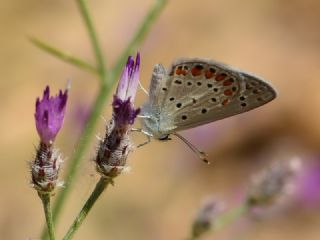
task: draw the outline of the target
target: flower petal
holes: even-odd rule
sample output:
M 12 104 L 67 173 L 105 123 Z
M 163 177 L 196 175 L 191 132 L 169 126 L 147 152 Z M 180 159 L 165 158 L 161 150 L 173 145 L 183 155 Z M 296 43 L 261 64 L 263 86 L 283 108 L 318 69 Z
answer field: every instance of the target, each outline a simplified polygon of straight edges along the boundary
M 36 107 L 35 116 L 36 126 L 37 130 L 42 142 L 48 144 L 54 140 L 62 125 L 64 118 L 66 106 L 68 96 L 68 92 L 66 89 L 64 93 L 60 90 L 59 95 L 50 97 L 50 89 L 48 85 L 44 91 L 42 101 L 37 97 L 36 103 Z

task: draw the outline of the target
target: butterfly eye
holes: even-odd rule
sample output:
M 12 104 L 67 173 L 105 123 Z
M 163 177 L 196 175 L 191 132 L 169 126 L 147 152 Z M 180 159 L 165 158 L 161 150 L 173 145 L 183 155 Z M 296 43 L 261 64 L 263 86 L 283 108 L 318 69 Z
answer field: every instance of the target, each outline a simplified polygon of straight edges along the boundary
M 167 91 L 167 88 L 162 88 L 163 91 Z
M 211 98 L 212 103 L 213 102 L 217 102 L 217 99 L 215 98 Z
M 179 85 L 183 84 L 181 83 L 183 82 L 179 80 L 175 80 L 175 83 Z
M 244 96 L 240 96 L 239 100 L 240 99 L 242 101 L 244 101 L 246 98 Z
M 203 84 L 201 82 L 197 82 L 197 85 L 200 86 Z
M 176 106 L 177 108 L 181 108 L 182 104 L 181 103 L 177 103 Z
M 181 119 L 183 120 L 187 120 L 188 117 L 186 115 L 182 115 Z
M 192 86 L 192 82 L 187 82 L 187 86 Z
M 176 98 L 172 97 L 168 100 L 173 101 L 174 101 L 174 99 Z
M 213 86 L 213 84 L 209 83 L 207 85 L 208 88 L 212 88 Z
M 214 88 L 213 90 L 214 92 L 218 92 L 218 88 Z

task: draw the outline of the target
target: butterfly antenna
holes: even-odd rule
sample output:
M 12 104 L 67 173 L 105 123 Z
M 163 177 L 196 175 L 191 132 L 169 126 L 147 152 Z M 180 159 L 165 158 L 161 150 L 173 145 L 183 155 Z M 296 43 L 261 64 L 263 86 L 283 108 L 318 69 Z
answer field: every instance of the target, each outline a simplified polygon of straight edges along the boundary
M 149 94 L 147 90 L 143 87 L 140 81 L 139 82 L 139 86 L 142 91 L 148 96 L 149 96 Z
M 178 133 L 174 133 L 172 134 L 176 136 L 180 139 L 197 155 L 201 160 L 207 164 L 211 164 L 210 163 L 207 159 L 206 157 L 207 157 L 206 153 L 202 151 L 201 151 L 197 148 L 191 143 L 186 139 L 179 134 Z

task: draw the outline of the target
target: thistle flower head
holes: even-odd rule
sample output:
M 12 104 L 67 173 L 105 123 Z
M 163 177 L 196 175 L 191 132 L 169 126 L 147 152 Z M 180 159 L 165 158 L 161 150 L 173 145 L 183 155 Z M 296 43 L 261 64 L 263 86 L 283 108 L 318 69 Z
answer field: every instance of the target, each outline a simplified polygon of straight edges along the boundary
M 292 181 L 296 175 L 297 171 L 300 167 L 300 160 L 295 158 L 288 161 L 276 162 L 268 168 L 263 171 L 252 179 L 251 185 L 248 192 L 247 201 L 250 206 L 259 206 L 271 204 L 279 197 L 287 192 L 287 191 L 291 185 Z
M 53 149 L 53 146 L 50 144 L 40 143 L 36 155 L 35 160 L 30 164 L 32 179 L 31 183 L 34 188 L 39 192 L 44 193 L 49 193 L 53 191 L 57 185 L 59 186 L 63 184 L 58 181 L 59 171 L 63 162 L 60 155 L 56 149 Z
M 126 165 L 126 160 L 129 153 L 132 149 L 132 144 L 129 138 L 127 131 L 122 128 L 117 128 L 114 120 L 111 120 L 107 127 L 106 135 L 104 139 L 100 141 L 100 143 L 96 158 L 96 169 L 103 177 L 107 178 L 112 179 L 117 176 L 125 170 L 128 169 L 125 165 Z
M 96 169 L 103 177 L 112 179 L 120 174 L 126 167 L 126 160 L 129 153 L 132 149 L 132 144 L 129 138 L 128 132 L 130 127 L 139 113 L 140 109 L 135 109 L 133 103 L 136 93 L 139 81 L 139 74 L 140 56 L 138 52 L 135 63 L 131 56 L 129 57 L 126 65 L 123 71 L 115 94 L 113 100 L 112 107 L 113 105 L 113 113 L 112 118 L 107 127 L 105 138 L 101 140 L 96 158 Z
M 37 131 L 40 137 L 41 141 L 46 144 L 53 142 L 62 125 L 64 118 L 66 106 L 68 96 L 68 92 L 66 89 L 64 93 L 60 90 L 58 95 L 54 96 L 50 96 L 50 89 L 48 85 L 43 93 L 43 97 L 40 101 L 40 98 L 37 98 L 36 103 L 35 119 Z
M 113 108 L 113 115 L 115 122 L 115 124 L 120 125 L 131 125 L 140 111 L 140 109 L 134 109 L 133 101 L 134 101 L 139 82 L 139 76 L 140 56 L 139 52 L 136 57 L 136 61 L 135 62 L 131 56 L 128 59 L 127 63 L 123 70 L 112 104 Z
M 222 202 L 217 201 L 215 198 L 211 197 L 206 199 L 205 200 L 202 204 L 194 221 L 192 228 L 192 236 L 194 239 L 198 238 L 205 233 L 210 230 L 213 226 L 215 221 L 223 210 L 223 206 Z

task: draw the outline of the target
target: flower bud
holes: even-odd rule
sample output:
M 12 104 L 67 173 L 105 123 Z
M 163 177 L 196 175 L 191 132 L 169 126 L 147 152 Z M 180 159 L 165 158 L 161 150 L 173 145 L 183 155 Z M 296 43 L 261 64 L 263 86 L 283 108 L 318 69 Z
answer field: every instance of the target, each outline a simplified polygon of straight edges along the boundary
M 263 171 L 257 175 L 253 177 L 248 193 L 247 197 L 247 201 L 250 206 L 264 205 L 268 205 L 273 203 L 277 198 L 286 193 L 292 182 L 300 166 L 300 159 L 293 159 L 289 161 L 276 162 L 268 168 Z
M 61 165 L 63 161 L 62 160 L 57 150 L 53 149 L 52 145 L 47 145 L 41 142 L 38 148 L 35 159 L 30 165 L 31 169 L 32 179 L 32 186 L 38 191 L 42 193 L 49 193 L 53 191 L 57 185 L 59 186 L 63 184 L 58 182 L 58 176 Z
M 198 238 L 211 229 L 214 225 L 215 220 L 217 219 L 221 212 L 223 208 L 223 207 L 222 203 L 217 201 L 215 198 L 211 197 L 204 201 L 198 212 L 196 219 L 194 221 L 192 228 L 192 236 L 194 239 Z

